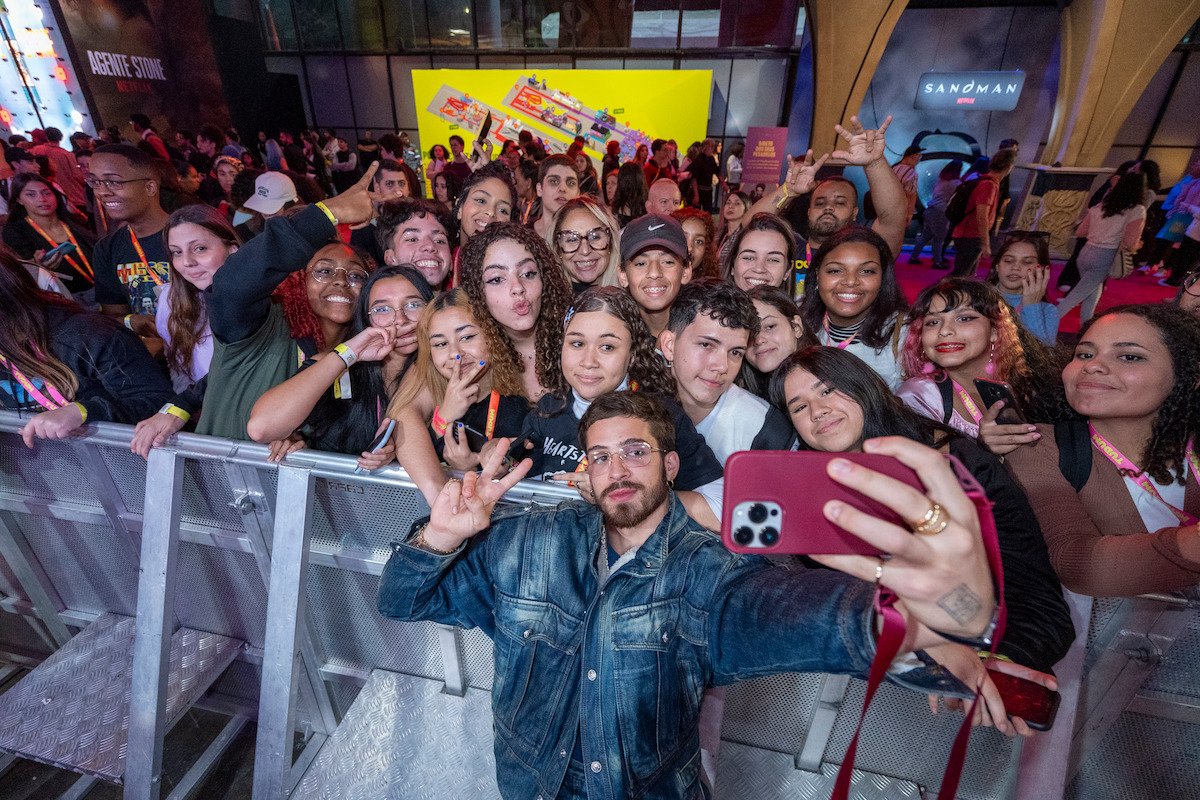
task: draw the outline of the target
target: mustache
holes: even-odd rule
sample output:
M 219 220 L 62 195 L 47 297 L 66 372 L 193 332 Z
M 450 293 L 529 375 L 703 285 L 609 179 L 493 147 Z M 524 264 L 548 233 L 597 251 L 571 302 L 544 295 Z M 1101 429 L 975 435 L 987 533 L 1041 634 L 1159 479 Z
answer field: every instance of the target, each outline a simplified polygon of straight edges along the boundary
M 624 489 L 630 489 L 639 490 L 644 488 L 644 485 L 631 481 L 622 481 L 609 486 L 603 493 L 601 496 L 606 498 L 612 493 Z

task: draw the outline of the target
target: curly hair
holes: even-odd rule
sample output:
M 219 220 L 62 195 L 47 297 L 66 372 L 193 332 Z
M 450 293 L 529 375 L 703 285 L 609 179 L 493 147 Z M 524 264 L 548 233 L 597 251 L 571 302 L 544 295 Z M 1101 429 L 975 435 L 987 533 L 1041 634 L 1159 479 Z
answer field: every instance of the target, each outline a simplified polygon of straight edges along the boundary
M 722 327 L 747 330 L 751 342 L 758 333 L 760 326 L 758 314 L 748 294 L 731 283 L 713 278 L 689 281 L 681 288 L 670 310 L 668 329 L 678 336 L 702 313 L 717 320 Z
M 510 198 L 510 208 L 515 210 L 517 206 L 518 194 L 511 173 L 506 164 L 499 161 L 492 161 L 484 165 L 470 174 L 463 182 L 460 192 L 454 204 L 452 215 L 456 224 L 456 228 L 452 235 L 454 239 L 461 241 L 461 212 L 472 189 L 482 181 L 493 178 L 502 181 L 508 190 Z
M 1200 406 L 1195 399 L 1195 391 L 1200 378 L 1200 320 L 1176 307 L 1166 304 L 1131 304 L 1110 308 L 1086 322 L 1080 330 L 1080 341 L 1084 340 L 1088 331 L 1098 320 L 1120 314 L 1140 317 L 1156 329 L 1171 358 L 1174 380 L 1171 391 L 1159 407 L 1149 440 L 1136 462 L 1159 484 L 1173 482 L 1185 484 L 1185 454 L 1189 441 L 1193 441 L 1200 430 Z
M 207 330 L 207 315 L 203 301 L 203 293 L 176 270 L 173 256 L 168 266 L 169 282 L 167 289 L 171 312 L 166 323 L 170 338 L 165 347 L 166 360 L 179 374 L 191 375 L 194 350 Z M 163 241 L 169 244 L 170 230 L 182 224 L 191 224 L 202 228 L 222 242 L 228 249 L 242 244 L 240 239 L 224 214 L 207 204 L 192 204 L 177 209 L 170 216 L 162 232 Z
M 491 245 L 501 240 L 511 240 L 526 248 L 536 263 L 542 282 L 540 310 L 535 330 L 535 374 L 541 386 L 548 388 L 554 383 L 554 372 L 558 370 L 563 332 L 562 322 L 572 299 L 572 291 L 566 273 L 558 264 L 542 239 L 531 229 L 514 222 L 497 221 L 490 224 L 464 244 L 460 252 L 460 282 L 471 301 L 472 311 L 485 335 L 493 364 L 493 385 L 500 394 L 528 397 L 522 379 L 525 368 L 521 357 L 508 335 L 492 315 L 487 304 L 483 280 L 484 260 Z
M 566 315 L 563 327 L 565 331 L 576 314 L 591 312 L 604 312 L 620 320 L 629 332 L 631 341 L 627 375 L 629 381 L 638 383 L 639 390 L 674 396 L 676 387 L 672 374 L 656 350 L 656 341 L 645 322 L 637 304 L 627 292 L 615 286 L 597 286 L 587 289 L 575 298 Z M 560 358 L 556 364 L 551 384 L 545 384 L 551 392 L 564 400 L 569 397 L 571 388 L 562 370 Z
M 700 263 L 691 265 L 693 279 L 711 277 L 715 278 L 719 277 L 715 236 L 715 228 L 711 214 L 696 208 L 684 207 L 672 212 L 671 216 L 681 223 L 690 219 L 699 220 L 704 226 L 706 241 L 705 251 Z
M 308 296 L 307 283 L 308 272 L 306 268 L 291 273 L 277 286 L 272 295 L 273 301 L 280 304 L 292 339 L 297 340 L 308 338 L 312 339 L 318 351 L 326 350 L 326 344 L 319 319 L 311 307 Z M 330 245 L 340 245 L 353 252 L 359 259 L 368 273 L 374 270 L 375 264 L 370 255 L 337 239 L 333 239 L 317 250 L 317 252 Z
M 894 326 L 901 324 L 902 313 L 908 309 L 905 295 L 896 278 L 893 255 L 886 241 L 871 229 L 864 226 L 852 225 L 833 233 L 814 255 L 807 274 L 810 279 L 805 281 L 805 292 L 801 310 L 804 324 L 807 330 L 818 331 L 822 329 L 827 308 L 820 294 L 819 277 L 825 261 L 834 250 L 844 244 L 857 243 L 867 244 L 878 251 L 882 272 L 879 293 L 870 307 L 860 329 L 861 340 L 867 345 L 878 350 L 888 345 Z

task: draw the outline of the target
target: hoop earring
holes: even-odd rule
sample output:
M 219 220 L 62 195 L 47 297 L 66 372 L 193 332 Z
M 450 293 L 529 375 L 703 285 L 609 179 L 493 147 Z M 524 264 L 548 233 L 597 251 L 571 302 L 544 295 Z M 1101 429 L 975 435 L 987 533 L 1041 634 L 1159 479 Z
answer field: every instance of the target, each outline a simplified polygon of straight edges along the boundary
M 668 479 L 667 482 L 667 486 L 669 490 L 673 490 L 675 483 L 673 479 Z
M 989 357 L 989 362 L 985 367 L 985 373 L 990 377 L 994 375 L 995 369 L 995 355 L 996 343 L 992 341 Z

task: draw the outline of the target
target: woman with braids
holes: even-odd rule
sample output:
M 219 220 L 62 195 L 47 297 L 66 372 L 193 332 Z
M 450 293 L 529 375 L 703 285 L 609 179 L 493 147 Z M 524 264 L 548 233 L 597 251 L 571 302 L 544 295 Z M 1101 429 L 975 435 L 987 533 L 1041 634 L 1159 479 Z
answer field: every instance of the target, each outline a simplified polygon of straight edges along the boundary
M 62 439 L 89 420 L 131 423 L 150 414 L 171 396 L 171 386 L 137 336 L 110 318 L 84 311 L 74 303 L 39 289 L 35 280 L 10 248 L 0 245 L 0 297 L 4 297 L 5 311 L 0 316 L 0 407 L 31 414 L 21 434 L 26 446 L 32 448 L 36 438 Z
M 655 350 L 655 341 L 642 317 L 638 306 L 628 293 L 616 287 L 592 287 L 579 295 L 567 313 L 560 354 L 549 388 L 526 419 L 521 436 L 533 444 L 529 456 L 533 462 L 529 478 L 570 483 L 589 502 L 595 502 L 588 483 L 584 453 L 578 437 L 579 421 L 594 399 L 608 392 L 630 389 L 658 394 L 675 421 L 676 449 L 680 457 L 680 471 L 675 484 L 685 505 L 692 511 L 694 503 L 705 502 L 719 521 L 723 467 L 674 397 L 676 385 L 667 366 Z
M 833 233 L 815 254 L 808 270 L 801 312 L 805 329 L 813 333 L 821 344 L 837 347 L 857 356 L 874 369 L 894 391 L 899 388 L 902 378 L 900 356 L 904 328 L 902 316 L 908 305 L 896 277 L 892 252 L 884 239 L 868 227 L 852 225 Z
M 1043 380 L 1057 371 L 1053 356 L 1019 321 L 999 291 L 991 285 L 967 278 L 945 278 L 921 291 L 909 312 L 908 332 L 902 356 L 905 381 L 896 393 L 913 410 L 950 426 L 969 437 L 978 439 L 996 455 L 1005 455 L 1021 445 L 1038 439 L 1033 425 L 1000 425 L 995 421 L 1002 408 L 999 403 L 989 408 L 980 396 L 974 382 L 975 378 L 1010 383 L 1025 418 L 1045 422 L 1056 417 L 1059 393 L 1038 385 L 1035 375 Z
M 1200 579 L 1200 493 L 1196 444 L 1200 413 L 1195 394 L 1200 375 L 1200 321 L 1172 305 L 1150 304 L 1110 308 L 1084 326 L 1071 360 L 1061 373 L 1067 401 L 1081 419 L 1052 426 L 1038 425 L 1041 438 L 1036 447 L 1021 447 L 1007 456 L 1006 465 L 1026 493 L 1041 524 L 1053 565 L 1066 588 L 1082 594 L 1119 597 L 1194 587 Z
M 711 214 L 696 208 L 685 207 L 672 212 L 671 216 L 680 222 L 687 237 L 689 252 L 689 264 L 692 269 L 692 279 L 698 279 L 709 277 L 720 277 L 716 251 L 714 226 Z
M 563 332 L 561 324 L 572 297 L 567 276 L 536 232 L 517 223 L 503 221 L 492 223 L 469 239 L 461 249 L 461 287 L 469 299 L 472 315 L 480 327 L 490 358 L 491 388 L 501 395 L 517 395 L 532 404 L 553 387 Z M 388 415 L 397 420 L 397 446 L 406 470 L 431 504 L 446 481 L 428 438 L 422 413 L 404 415 L 394 402 Z

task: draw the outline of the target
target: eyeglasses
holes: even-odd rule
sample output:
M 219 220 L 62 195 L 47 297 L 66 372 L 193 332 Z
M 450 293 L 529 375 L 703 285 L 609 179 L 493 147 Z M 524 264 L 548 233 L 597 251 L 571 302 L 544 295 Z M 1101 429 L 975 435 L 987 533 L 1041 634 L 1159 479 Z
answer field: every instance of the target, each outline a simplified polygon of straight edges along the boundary
M 398 310 L 385 304 L 374 305 L 369 311 L 368 315 L 372 324 L 378 327 L 385 327 L 392 324 L 396 321 Z M 413 321 L 418 319 L 426 306 L 426 302 L 419 300 L 411 300 L 404 304 L 398 311 L 408 320 Z
M 121 180 L 111 179 L 100 179 L 89 177 L 83 181 L 89 186 L 94 189 L 102 188 L 109 191 L 112 191 L 126 184 L 141 181 L 148 181 L 153 179 L 147 177 Z
M 1183 286 L 1184 291 L 1195 296 L 1200 296 L 1200 291 L 1192 291 L 1200 281 L 1200 271 L 1197 271 L 1190 274 L 1184 279 Z
M 602 471 L 611 468 L 613 456 L 617 456 L 625 466 L 632 468 L 646 467 L 651 458 L 651 454 L 657 452 L 662 453 L 667 451 L 659 448 L 655 448 L 645 443 L 633 443 L 621 447 L 615 451 L 599 450 L 589 451 L 587 455 L 589 471 L 594 468 Z
M 558 243 L 562 253 L 574 253 L 580 248 L 582 241 L 586 238 L 590 248 L 597 251 L 608 249 L 611 243 L 611 231 L 605 227 L 597 227 L 582 235 L 573 231 L 562 231 L 557 234 Z
M 308 270 L 318 283 L 328 283 L 334 279 L 336 273 L 340 271 L 344 274 L 349 285 L 355 287 L 361 287 L 367 280 L 369 276 L 366 272 L 359 268 L 347 269 L 343 267 L 313 267 Z

